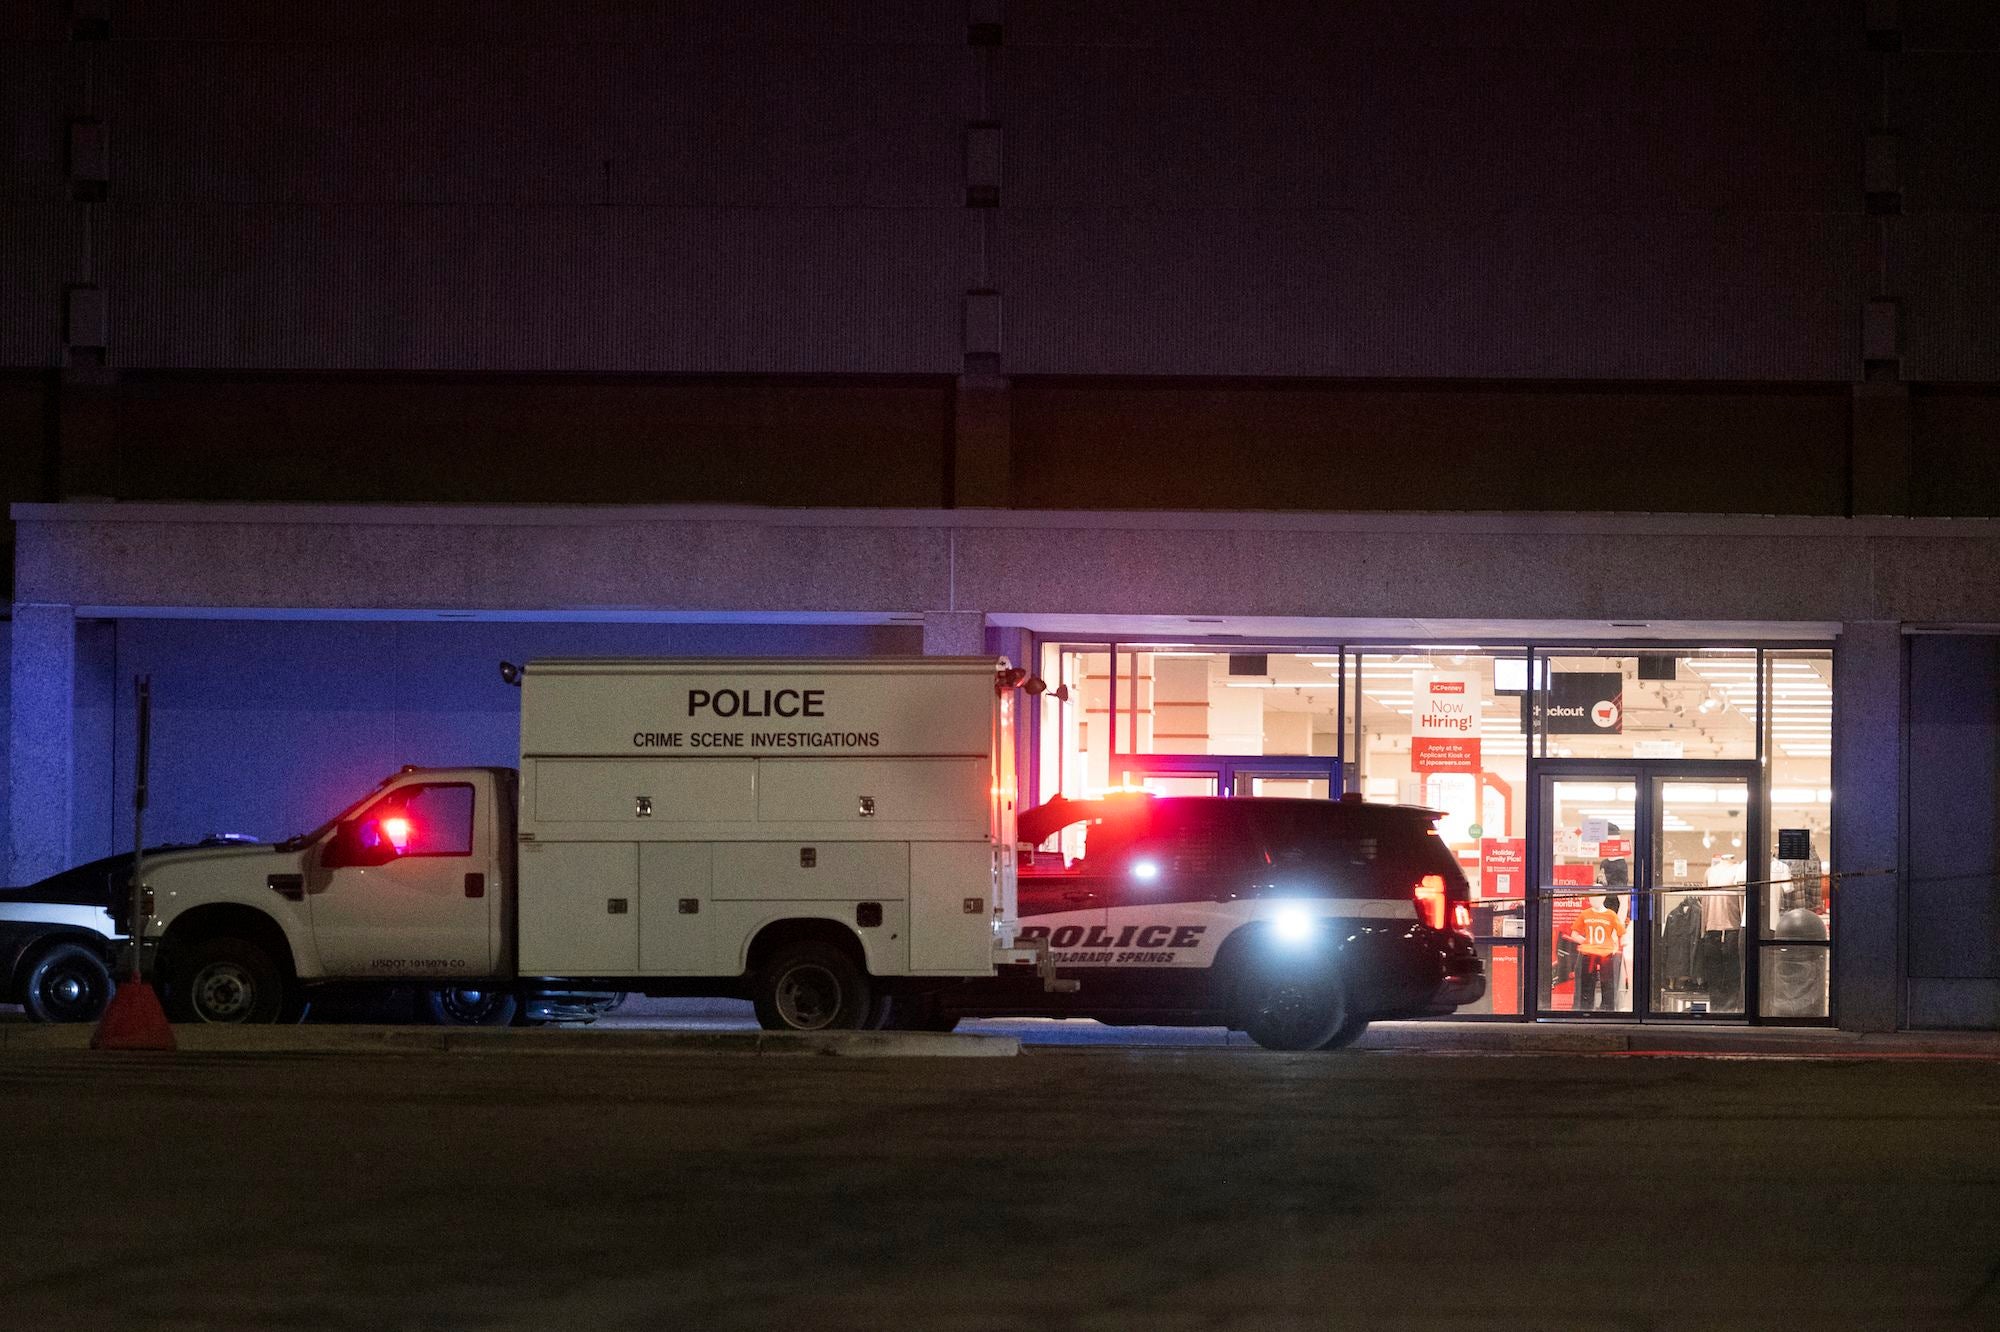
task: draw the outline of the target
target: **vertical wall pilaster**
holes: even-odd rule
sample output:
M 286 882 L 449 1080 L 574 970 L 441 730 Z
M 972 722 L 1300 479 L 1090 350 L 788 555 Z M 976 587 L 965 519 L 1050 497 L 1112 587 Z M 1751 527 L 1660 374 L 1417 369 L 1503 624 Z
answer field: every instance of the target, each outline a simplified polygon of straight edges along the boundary
M 11 635 L 10 744 L 9 748 L 11 860 L 8 883 L 29 883 L 70 866 L 72 854 L 76 645 L 76 622 L 73 608 L 66 605 L 16 604 Z
M 1899 624 L 1890 620 L 1845 623 L 1834 650 L 1834 848 L 1836 872 L 1893 869 L 1896 873 L 1847 880 L 1835 891 L 1833 916 L 1838 1018 L 1843 1030 L 1890 1031 L 1899 1026 L 1902 988 L 1902 920 L 1903 700 L 1904 644 Z
M 946 501 L 951 507 L 1007 507 L 1011 496 L 1011 392 L 1005 369 L 1003 299 L 992 254 L 1000 235 L 996 222 L 1002 202 L 1004 131 L 998 112 L 999 59 L 1005 35 L 1001 0 L 967 0 L 967 42 L 978 52 L 975 97 L 964 132 L 964 174 L 969 264 L 963 310 L 963 363 L 954 398 L 953 433 Z

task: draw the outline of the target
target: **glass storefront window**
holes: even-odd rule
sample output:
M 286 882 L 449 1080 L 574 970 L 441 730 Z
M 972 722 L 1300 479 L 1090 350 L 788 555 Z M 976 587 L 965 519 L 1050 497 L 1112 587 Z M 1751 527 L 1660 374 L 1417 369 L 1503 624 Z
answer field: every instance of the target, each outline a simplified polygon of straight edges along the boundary
M 1082 650 L 1049 643 L 1042 647 L 1039 674 L 1051 687 L 1040 696 L 1040 759 L 1037 798 L 1043 802 L 1060 793 L 1077 799 L 1110 786 L 1110 653 L 1102 650 Z M 1057 699 L 1055 685 L 1067 686 L 1068 698 Z
M 1120 710 L 1129 710 L 1131 743 L 1124 744 L 1127 731 L 1120 729 L 1120 753 L 1335 757 L 1339 747 L 1339 654 L 1228 653 L 1161 648 L 1120 653 Z
M 1760 969 L 1760 1006 L 1764 1017 L 1823 1018 L 1829 1015 L 1831 912 L 1831 840 L 1832 664 L 1830 652 L 1767 652 L 1766 657 L 1767 738 L 1770 814 L 1768 882 L 1754 896 L 1759 936 L 1782 943 L 1763 948 Z
M 1824 1019 L 1830 990 L 1831 655 L 1827 650 L 1556 645 L 1372 647 L 1278 652 L 1206 645 L 1047 643 L 1040 649 L 1040 673 L 1071 696 L 1040 701 L 1036 799 L 1092 796 L 1127 785 L 1165 795 L 1331 798 L 1350 791 L 1370 801 L 1418 804 L 1442 811 L 1438 830 L 1472 885 L 1472 932 L 1489 974 L 1489 995 L 1464 1012 L 1502 1015 L 1594 1009 L 1631 1014 L 1742 1015 L 1749 980 L 1758 982 L 1758 1017 Z M 1574 934 L 1577 916 L 1607 910 L 1623 924 L 1617 960 L 1587 965 Z M 1561 839 L 1604 824 L 1613 847 L 1630 838 L 1634 812 L 1649 812 L 1638 850 L 1648 859 L 1582 845 L 1569 861 L 1530 837 Z M 1546 760 L 1539 791 L 1529 788 L 1528 764 Z M 1545 869 L 1541 882 L 1527 882 L 1531 861 Z
M 1675 650 L 1656 653 L 1600 653 L 1571 648 L 1551 648 L 1538 657 L 1532 723 L 1546 758 L 1753 759 L 1757 752 L 1757 653 L 1753 650 Z
M 1472 885 L 1472 934 L 1489 973 L 1488 995 L 1462 1012 L 1507 1014 L 1520 1013 L 1527 943 L 1527 736 L 1520 724 L 1526 692 L 1526 651 L 1443 647 L 1349 653 L 1349 694 L 1357 714 L 1353 760 L 1355 787 L 1370 801 L 1416 804 L 1443 811 L 1438 830 Z
M 1233 795 L 1263 798 L 1302 798 L 1325 799 L 1336 793 L 1328 777 L 1250 772 L 1239 772 L 1235 774 Z
M 1137 719 L 1142 710 L 1150 717 L 1152 686 L 1151 674 L 1141 676 L 1137 671 L 1138 654 L 1131 652 L 1114 653 L 1115 674 L 1110 683 L 1111 719 L 1110 735 L 1114 753 L 1134 753 L 1134 738 Z

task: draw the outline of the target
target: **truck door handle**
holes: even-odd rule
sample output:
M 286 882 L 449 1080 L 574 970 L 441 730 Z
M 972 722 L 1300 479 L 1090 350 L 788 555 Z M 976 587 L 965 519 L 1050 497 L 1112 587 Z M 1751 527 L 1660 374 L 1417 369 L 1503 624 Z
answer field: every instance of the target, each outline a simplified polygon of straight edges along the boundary
M 291 901 L 301 901 L 304 895 L 304 876 L 300 874 L 282 874 L 274 873 L 267 876 L 267 886 L 273 891 Z
M 1084 902 L 1095 901 L 1096 894 L 1086 891 L 1070 891 L 1063 894 L 1064 900 L 1070 902 Z
M 464 896 L 471 899 L 483 898 L 485 894 L 485 877 L 484 873 L 470 872 L 464 876 Z

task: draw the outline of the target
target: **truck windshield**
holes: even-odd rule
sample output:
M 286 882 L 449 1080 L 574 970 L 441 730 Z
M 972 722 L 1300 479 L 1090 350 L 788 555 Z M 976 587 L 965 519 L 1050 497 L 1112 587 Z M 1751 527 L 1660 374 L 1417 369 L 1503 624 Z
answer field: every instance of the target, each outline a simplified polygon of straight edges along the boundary
M 298 851 L 317 842 L 336 826 L 356 813 L 379 793 L 389 783 L 402 774 L 398 772 L 385 777 L 369 792 L 353 802 L 330 819 L 307 832 L 296 835 L 276 844 L 276 850 L 288 852 Z

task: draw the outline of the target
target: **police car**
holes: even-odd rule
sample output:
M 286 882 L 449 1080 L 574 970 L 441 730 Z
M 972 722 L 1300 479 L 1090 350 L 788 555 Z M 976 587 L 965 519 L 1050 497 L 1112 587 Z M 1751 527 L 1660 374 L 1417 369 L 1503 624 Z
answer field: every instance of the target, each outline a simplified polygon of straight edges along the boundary
M 21 1004 L 33 1019 L 51 1022 L 94 1021 L 100 1016 L 114 988 L 110 964 L 112 946 L 118 936 L 109 911 L 112 895 L 129 881 L 131 854 L 108 857 L 69 869 L 27 887 L 0 889 L 0 1002 Z
M 1011 978 L 956 987 L 937 996 L 941 1017 L 1020 1015 L 1089 1017 L 1115 1023 L 1227 1025 L 1271 1049 L 1333 1049 L 1356 1040 L 1371 1020 L 1447 1013 L 1484 995 L 1486 982 L 1470 937 L 1468 882 L 1436 831 L 1436 811 L 1342 800 L 1151 796 L 1134 792 L 1081 801 L 1058 799 L 1018 817 L 1024 852 L 1019 870 L 1019 912 L 1024 936 L 1046 938 L 1061 975 L 1082 982 L 1074 994 L 1050 994 Z
M 0 888 L 0 1003 L 18 1003 L 36 1020 L 51 1022 L 96 1021 L 115 990 L 111 967 L 123 938 L 112 911 L 127 900 L 133 856 L 128 852 L 103 857 L 62 871 L 26 887 Z M 239 833 L 213 833 L 192 844 L 164 844 L 146 849 L 147 857 L 190 849 L 253 843 L 255 839 Z

